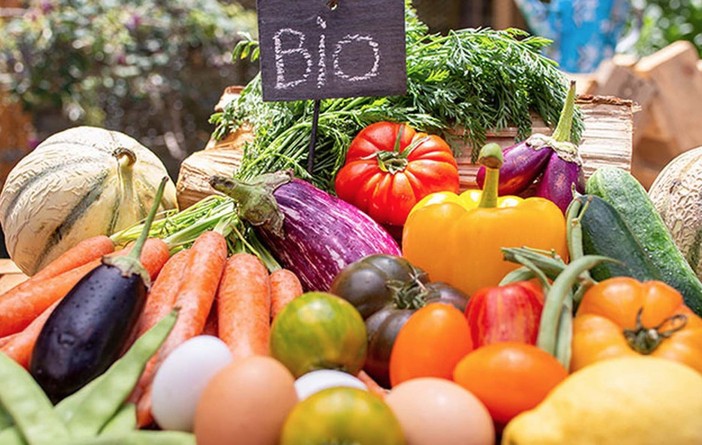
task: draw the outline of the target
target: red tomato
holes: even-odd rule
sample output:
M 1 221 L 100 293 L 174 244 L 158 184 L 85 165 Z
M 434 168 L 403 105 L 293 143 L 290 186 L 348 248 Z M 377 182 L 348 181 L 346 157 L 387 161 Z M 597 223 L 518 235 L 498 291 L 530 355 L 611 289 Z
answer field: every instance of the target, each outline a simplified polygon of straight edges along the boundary
M 509 342 L 491 344 L 477 349 L 466 356 L 459 362 L 453 373 L 454 381 L 468 390 L 481 400 L 487 408 L 496 424 L 503 426 L 519 413 L 535 407 L 543 400 L 550 390 L 567 377 L 569 372 L 551 355 L 536 346 L 524 343 Z
M 390 385 L 395 386 L 404 381 L 420 377 L 434 377 L 451 379 L 454 368 L 461 359 L 472 350 L 472 343 L 467 322 L 461 311 L 450 305 L 443 303 L 431 303 L 413 313 L 399 332 L 392 350 L 390 360 Z
M 365 127 L 353 140 L 348 151 L 345 164 L 337 174 L 335 182 L 335 191 L 340 198 L 354 205 L 365 212 L 379 223 L 399 226 L 403 225 L 412 207 L 421 199 L 431 193 L 441 191 L 451 191 L 457 193 L 459 189 L 459 177 L 457 163 L 449 145 L 440 137 L 417 132 L 405 124 L 386 122 L 378 122 Z
M 530 282 L 523 281 L 501 286 L 481 288 L 470 297 L 465 313 L 471 332 L 473 344 L 476 349 L 485 345 L 499 342 L 514 341 L 532 344 L 536 343 L 543 306 L 544 297 L 540 286 Z

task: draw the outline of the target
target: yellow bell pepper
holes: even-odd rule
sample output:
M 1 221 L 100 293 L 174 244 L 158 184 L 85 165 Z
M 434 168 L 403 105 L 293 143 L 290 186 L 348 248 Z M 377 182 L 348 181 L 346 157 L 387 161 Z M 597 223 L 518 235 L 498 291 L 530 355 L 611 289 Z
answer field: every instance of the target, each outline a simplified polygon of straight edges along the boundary
M 566 225 L 564 215 L 556 204 L 544 198 L 534 197 L 525 199 L 515 196 L 498 197 L 499 169 L 503 161 L 501 148 L 496 144 L 487 144 L 481 151 L 480 162 L 487 167 L 484 190 L 469 190 L 459 195 L 449 192 L 440 192 L 429 195 L 415 205 L 409 215 L 403 230 L 402 244 L 403 256 L 413 264 L 425 270 L 432 281 L 444 281 L 470 294 L 483 287 L 498 285 L 504 276 L 519 265 L 503 260 L 502 247 L 529 247 L 555 251 L 567 262 Z

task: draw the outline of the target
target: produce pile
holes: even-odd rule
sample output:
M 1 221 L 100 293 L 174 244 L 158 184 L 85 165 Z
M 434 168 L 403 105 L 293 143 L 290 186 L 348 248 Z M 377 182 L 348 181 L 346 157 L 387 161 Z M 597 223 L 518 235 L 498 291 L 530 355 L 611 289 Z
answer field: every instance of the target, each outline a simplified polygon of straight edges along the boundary
M 702 148 L 685 153 L 666 168 L 648 193 L 628 171 L 604 166 L 585 180 L 578 150 L 579 118 L 574 105 L 576 89 L 536 50 L 546 42 L 488 30 L 461 30 L 447 37 L 429 36 L 410 11 L 408 21 L 408 73 L 411 90 L 406 98 L 325 100 L 316 169 L 305 171 L 310 114 L 304 103 L 261 103 L 259 80 L 255 78 L 238 101 L 216 118 L 222 136 L 240 125 L 252 125 L 255 136 L 235 177 L 212 176 L 213 195 L 186 209 L 176 209 L 175 188 L 157 157 L 126 135 L 88 127 L 73 128 L 47 139 L 13 169 L 0 196 L 0 217 L 13 260 L 30 277 L 0 297 L 0 444 L 284 444 L 475 444 L 532 445 L 567 444 L 702 444 L 702 270 L 700 266 Z M 441 132 L 453 125 L 464 125 L 476 147 L 479 189 L 459 190 L 459 164 Z M 518 123 L 525 137 L 508 148 L 485 142 L 485 129 Z M 532 110 L 555 127 L 552 135 L 529 134 L 521 121 Z M 519 98 L 490 97 L 519 90 Z M 472 68 L 460 80 L 459 64 Z M 521 60 L 510 71 L 504 60 Z M 238 49 L 255 53 L 254 43 Z

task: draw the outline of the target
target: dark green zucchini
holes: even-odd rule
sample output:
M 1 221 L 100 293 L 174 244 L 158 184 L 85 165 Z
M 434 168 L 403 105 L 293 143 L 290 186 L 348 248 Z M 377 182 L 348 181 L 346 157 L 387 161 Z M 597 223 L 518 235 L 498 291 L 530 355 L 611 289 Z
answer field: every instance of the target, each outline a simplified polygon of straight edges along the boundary
M 662 281 L 677 289 L 683 295 L 686 305 L 699 315 L 702 315 L 702 284 L 677 246 L 661 217 L 656 211 L 645 189 L 630 173 L 616 167 L 604 167 L 599 169 L 591 176 L 586 185 L 586 193 L 600 197 L 609 203 L 617 212 L 629 228 L 642 249 L 642 254 L 646 256 L 659 272 Z
M 629 276 L 640 281 L 661 279 L 661 275 L 627 225 L 615 209 L 603 199 L 592 195 L 583 195 L 575 198 L 587 206 L 581 214 L 581 222 L 584 254 L 600 255 L 609 257 L 617 260 L 622 263 L 606 262 L 602 263 L 595 267 L 590 272 L 593 278 L 599 281 L 618 276 Z

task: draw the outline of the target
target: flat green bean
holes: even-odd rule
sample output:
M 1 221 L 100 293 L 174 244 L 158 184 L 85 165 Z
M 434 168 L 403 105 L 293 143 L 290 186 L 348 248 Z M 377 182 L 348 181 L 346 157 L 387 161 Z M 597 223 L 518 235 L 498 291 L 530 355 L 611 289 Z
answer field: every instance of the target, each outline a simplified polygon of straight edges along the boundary
M 98 386 L 100 381 L 104 378 L 104 373 L 91 381 L 75 393 L 63 399 L 55 406 L 54 410 L 64 422 L 68 422 L 72 418 L 76 411 L 83 403 L 94 388 Z
M 137 429 L 136 405 L 133 403 L 128 403 L 123 405 L 121 409 L 115 415 L 103 428 L 100 432 L 100 435 L 118 435 L 133 431 Z
M 115 435 L 103 435 L 91 438 L 75 439 L 64 442 L 60 442 L 60 445 L 196 445 L 195 434 L 176 431 L 153 431 L 141 430 L 128 433 Z
M 0 432 L 0 444 L 5 445 L 26 445 L 26 443 L 19 431 L 18 428 L 13 426 L 14 427 L 7 428 Z
M 19 431 L 29 445 L 39 445 L 50 444 L 69 438 L 69 433 L 65 425 L 54 411 L 53 406 L 44 392 L 28 372 L 5 354 L 0 353 L 0 383 L 0 402 L 11 416 Z
M 4 429 L 8 428 L 14 424 L 12 418 L 1 403 L 0 404 L 0 431 L 4 430 Z
M 133 390 L 150 358 L 157 352 L 175 324 L 177 317 L 177 311 L 175 310 L 166 316 L 147 332 L 135 341 L 131 348 L 104 373 L 102 378 L 88 394 L 68 421 L 67 426 L 71 436 L 75 439 L 96 436 L 105 425 L 117 412 Z

